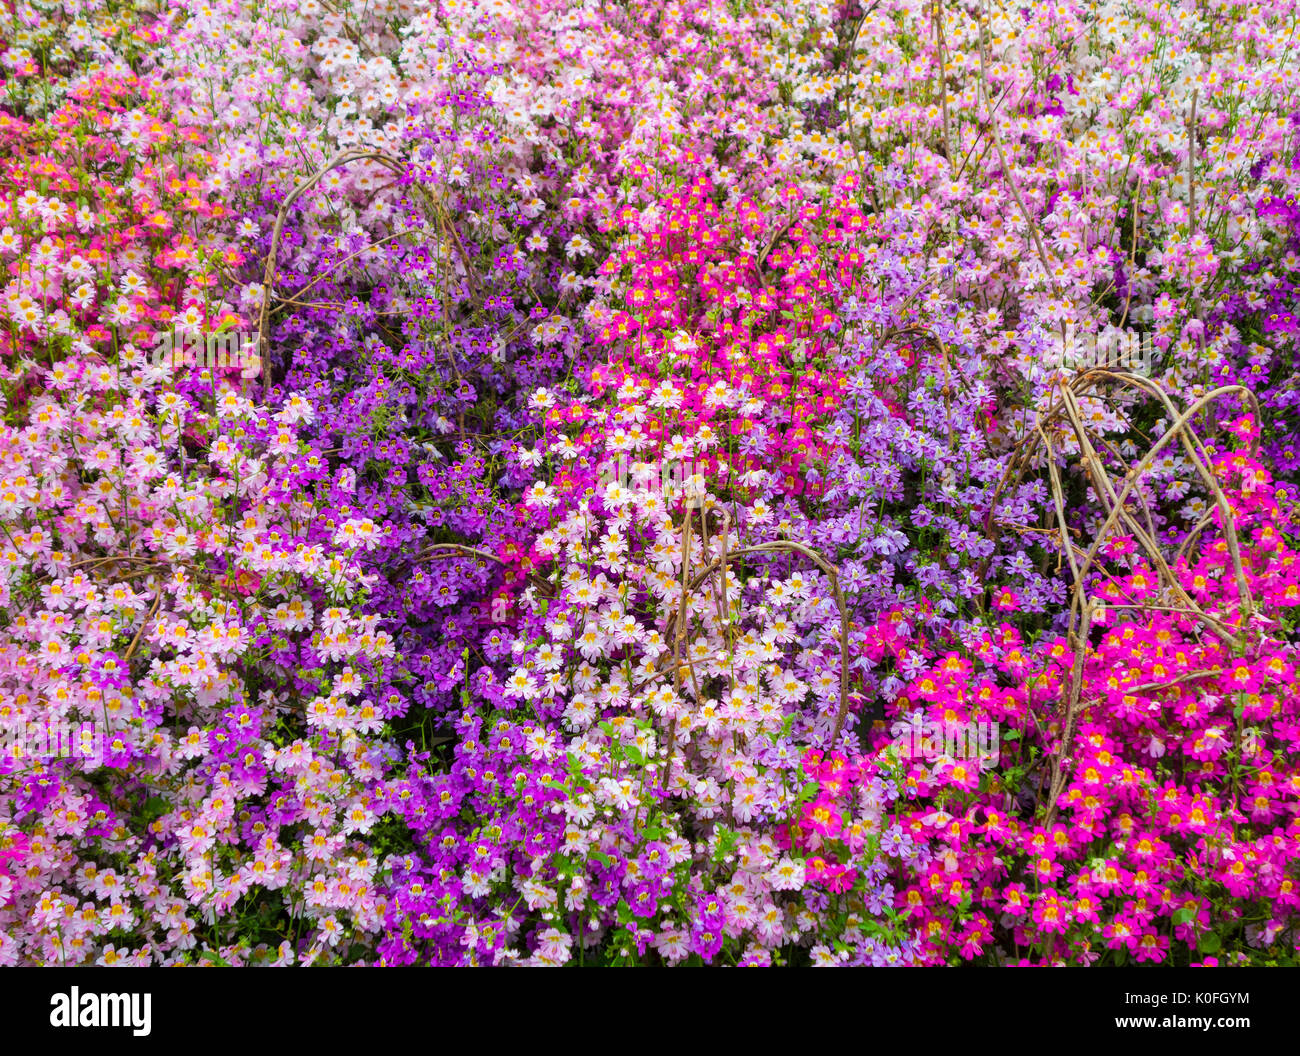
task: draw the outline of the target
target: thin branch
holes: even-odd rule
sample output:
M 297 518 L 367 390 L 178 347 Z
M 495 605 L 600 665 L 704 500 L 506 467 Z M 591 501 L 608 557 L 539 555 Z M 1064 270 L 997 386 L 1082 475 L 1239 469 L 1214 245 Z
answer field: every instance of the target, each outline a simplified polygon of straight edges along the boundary
M 690 581 L 690 540 L 692 507 L 688 505 L 685 513 L 682 537 L 681 566 L 682 588 L 676 618 L 677 625 L 675 631 L 669 631 L 673 622 L 672 617 L 666 626 L 671 636 L 675 694 L 680 698 L 682 687 L 680 652 L 685 639 L 686 612 L 689 594 L 688 585 Z M 661 787 L 667 789 L 671 771 L 676 733 L 676 715 L 669 721 L 664 770 Z
M 803 544 L 788 540 L 781 540 L 736 550 L 729 555 L 716 559 L 690 580 L 686 592 L 692 593 L 712 575 L 722 570 L 725 578 L 726 562 L 732 557 L 754 554 L 790 551 L 802 554 L 828 575 L 831 591 L 839 611 L 841 627 L 840 641 L 841 663 L 839 705 L 831 740 L 832 745 L 837 741 L 847 715 L 849 658 L 848 641 L 848 631 L 849 625 L 847 607 L 836 567 L 815 550 Z M 673 627 L 674 617 L 670 615 L 667 627 Z
M 1059 296 L 1060 292 L 1053 269 L 1036 224 L 1025 206 L 1014 175 L 1008 166 L 1001 142 L 996 119 L 989 101 L 985 53 L 986 42 L 985 38 L 986 28 L 982 17 L 979 24 L 980 35 L 979 40 L 980 77 L 979 82 L 986 106 L 990 111 L 990 130 L 1003 174 L 1025 222 L 1045 273 L 1046 278 L 1054 293 Z

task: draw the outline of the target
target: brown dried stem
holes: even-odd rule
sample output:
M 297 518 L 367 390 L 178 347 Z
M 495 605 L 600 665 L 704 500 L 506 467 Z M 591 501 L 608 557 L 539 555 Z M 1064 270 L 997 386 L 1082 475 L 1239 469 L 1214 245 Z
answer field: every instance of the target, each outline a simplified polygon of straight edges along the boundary
M 1066 783 L 1068 760 L 1077 723 L 1083 709 L 1083 678 L 1093 625 L 1106 603 L 1086 596 L 1085 577 L 1098 563 L 1099 550 L 1115 525 L 1124 524 L 1138 540 L 1176 604 L 1169 606 L 1153 600 L 1115 607 L 1173 612 L 1199 621 L 1226 640 L 1237 639 L 1238 633 L 1201 609 L 1184 591 L 1160 548 L 1148 510 L 1148 528 L 1139 524 L 1129 505 L 1130 497 L 1157 456 L 1177 438 L 1186 456 L 1217 503 L 1236 578 L 1242 615 L 1248 620 L 1254 608 L 1247 581 L 1230 503 L 1210 467 L 1211 460 L 1191 422 L 1212 401 L 1229 394 L 1245 397 L 1258 417 L 1259 409 L 1253 393 L 1241 386 L 1225 386 L 1206 393 L 1180 413 L 1163 387 L 1154 380 L 1125 372 L 1096 369 L 1081 373 L 1058 387 L 1059 400 L 1037 414 L 1033 432 L 1043 444 L 1057 519 L 1073 578 L 1069 639 L 1075 652 L 1065 703 L 1065 720 L 1060 747 L 1053 753 L 1047 801 L 1047 825 L 1055 818 L 1057 803 Z M 1077 398 L 1084 390 L 1106 381 L 1123 384 L 1160 400 L 1173 423 L 1126 476 L 1118 492 L 1088 433 Z M 1083 466 L 1106 516 L 1079 564 L 1064 524 L 1065 497 L 1052 440 L 1053 431 L 1067 425 L 1075 434 Z M 999 493 L 1031 465 L 1035 456 L 1033 439 L 1016 453 L 998 486 Z M 1213 519 L 1207 514 L 1176 553 L 1175 565 L 1186 557 L 1194 540 Z M 1150 683 L 1137 688 L 1143 691 L 1164 689 L 1202 676 L 1197 672 L 1166 683 Z M 1076 613 L 1079 619 L 1077 632 L 1074 626 Z
M 682 685 L 680 651 L 685 639 L 686 627 L 686 612 L 690 590 L 690 540 L 692 507 L 688 505 L 685 514 L 682 539 L 681 564 L 682 569 L 681 592 L 677 613 L 666 623 L 666 631 L 672 639 L 672 657 L 674 673 L 674 690 L 680 700 Z M 663 778 L 661 787 L 667 789 L 671 771 L 673 754 L 675 747 L 676 721 L 675 715 L 669 722 Z
M 465 545 L 449 543 L 437 543 L 429 545 L 412 557 L 413 562 L 434 556 L 437 551 L 444 551 L 473 557 L 483 560 L 495 562 L 508 567 L 509 562 L 497 555 Z M 557 592 L 556 585 L 534 573 L 529 572 L 525 575 L 533 585 L 542 588 L 547 597 L 554 597 Z
M 1201 456 L 1204 449 L 1190 424 L 1193 417 L 1204 407 L 1219 397 L 1231 393 L 1246 394 L 1257 409 L 1252 392 L 1239 385 L 1224 386 L 1204 395 L 1179 416 L 1163 387 L 1148 379 L 1125 373 L 1095 370 L 1076 378 L 1072 384 L 1081 384 L 1095 379 L 1114 380 L 1128 384 L 1159 397 L 1175 421 L 1165 434 L 1150 448 L 1136 470 L 1131 473 L 1120 495 L 1116 496 L 1098 460 L 1095 467 L 1101 474 L 1113 505 L 1105 523 L 1097 533 L 1080 574 L 1086 574 L 1094 562 L 1098 549 L 1119 517 L 1126 517 L 1134 527 L 1135 523 L 1124 511 L 1123 503 L 1158 454 L 1178 436 L 1186 454 L 1206 486 L 1214 496 L 1223 520 L 1226 541 L 1232 561 L 1243 613 L 1248 618 L 1253 611 L 1253 602 L 1245 574 L 1231 508 L 1221 487 Z M 1148 538 L 1145 532 L 1136 533 L 1174 591 L 1198 617 L 1214 625 L 1217 633 L 1224 633 L 1225 628 L 1199 609 L 1176 582 L 1154 540 Z M 1082 448 L 1087 439 L 1076 413 L 1073 421 Z M 1067 397 L 1067 411 L 1073 398 L 1067 386 L 1062 388 Z M 1227 637 L 1236 637 L 1229 631 Z M 1179 557 L 1185 556 L 1180 548 Z
M 979 86 L 990 115 L 990 132 L 998 157 L 1002 173 L 1025 222 L 1045 274 L 1046 279 L 1055 294 L 1060 294 L 1054 271 L 1037 226 L 1025 205 L 1016 180 L 1007 163 L 997 125 L 997 118 L 993 112 L 988 90 L 988 77 L 986 67 L 986 16 L 981 16 L 979 23 Z
M 815 550 L 803 544 L 788 540 L 781 540 L 740 549 L 714 560 L 687 583 L 684 576 L 684 594 L 692 593 L 711 576 L 721 570 L 725 579 L 727 563 L 730 558 L 744 555 L 788 551 L 801 553 L 828 575 L 831 591 L 839 611 L 841 627 L 840 641 L 841 663 L 839 704 L 831 742 L 837 741 L 847 715 L 849 658 L 848 641 L 849 625 L 847 607 L 836 567 Z M 671 630 L 676 618 L 670 614 L 667 626 Z
M 404 163 L 381 151 L 362 148 L 345 151 L 297 184 L 281 204 L 276 216 L 264 271 L 262 301 L 259 314 L 258 341 L 259 354 L 265 365 L 269 355 L 269 326 L 270 304 L 277 267 L 278 251 L 284 225 L 292 204 L 313 187 L 332 170 L 356 161 L 374 161 L 399 174 L 404 174 L 406 170 Z M 482 290 L 472 265 L 472 260 L 455 226 L 445 217 L 444 212 L 421 186 L 412 185 L 429 207 L 440 234 L 454 241 L 462 257 L 471 287 L 477 297 Z
M 1074 651 L 1074 658 L 1071 670 L 1064 727 L 1059 751 L 1053 755 L 1050 774 L 1047 812 L 1043 827 L 1050 828 L 1056 812 L 1056 804 L 1067 780 L 1066 765 L 1082 705 L 1083 676 L 1089 650 L 1093 603 L 1085 601 L 1078 635 L 1070 633 L 1070 641 Z

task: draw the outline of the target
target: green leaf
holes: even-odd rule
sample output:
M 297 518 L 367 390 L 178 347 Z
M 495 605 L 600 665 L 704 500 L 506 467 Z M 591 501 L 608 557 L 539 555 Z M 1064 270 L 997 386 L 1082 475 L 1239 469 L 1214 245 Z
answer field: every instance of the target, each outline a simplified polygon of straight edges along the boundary
M 1198 948 L 1202 953 L 1213 954 L 1219 951 L 1223 945 L 1220 936 L 1214 932 L 1209 932 L 1199 937 L 1198 942 Z
M 170 807 L 169 801 L 163 797 L 152 797 L 145 802 L 142 808 L 142 815 L 146 822 L 151 822 L 169 811 Z

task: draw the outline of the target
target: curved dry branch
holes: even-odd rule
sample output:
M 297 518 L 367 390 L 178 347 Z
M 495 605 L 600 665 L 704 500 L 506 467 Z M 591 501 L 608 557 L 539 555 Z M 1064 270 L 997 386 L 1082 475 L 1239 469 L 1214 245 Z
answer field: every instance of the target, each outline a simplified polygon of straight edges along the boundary
M 688 504 L 684 520 L 681 557 L 682 575 L 682 589 L 678 609 L 666 623 L 665 628 L 671 638 L 675 693 L 680 697 L 682 685 L 682 667 L 680 661 L 680 651 L 684 643 L 690 566 L 691 508 Z M 670 718 L 666 747 L 666 755 L 661 787 L 666 790 L 671 772 L 676 730 L 676 717 Z M 670 633 L 675 620 L 677 624 L 676 633 Z
M 787 540 L 779 540 L 737 550 L 716 559 L 689 581 L 683 575 L 684 594 L 693 592 L 711 576 L 722 569 L 725 582 L 725 569 L 730 558 L 750 554 L 773 553 L 784 551 L 800 553 L 828 575 L 831 590 L 839 611 L 841 627 L 840 641 L 841 663 L 839 705 L 831 739 L 832 746 L 837 741 L 847 715 L 849 658 L 848 639 L 849 622 L 846 602 L 839 581 L 838 570 L 817 551 L 803 544 Z M 665 631 L 671 631 L 677 619 L 677 614 L 670 614 Z
M 409 559 L 413 562 L 433 557 L 440 551 L 446 552 L 449 556 L 453 555 L 470 556 L 481 560 L 495 562 L 505 567 L 509 567 L 509 562 L 497 555 L 465 545 L 449 543 L 435 543 L 427 546 Z M 542 589 L 548 598 L 554 598 L 558 592 L 555 585 L 534 572 L 525 572 L 526 577 L 534 585 Z
M 1083 683 L 1093 621 L 1105 603 L 1087 598 L 1085 576 L 1096 566 L 1100 547 L 1116 523 L 1125 523 L 1151 559 L 1164 585 L 1173 591 L 1179 606 L 1133 605 L 1139 609 L 1159 608 L 1199 620 L 1228 641 L 1238 635 L 1199 607 L 1182 589 L 1159 546 L 1148 510 L 1148 531 L 1129 510 L 1128 500 L 1154 459 L 1177 438 L 1207 488 L 1213 493 L 1222 517 L 1237 579 L 1243 614 L 1248 618 L 1254 607 L 1246 582 L 1230 504 L 1209 466 L 1209 456 L 1190 422 L 1210 402 L 1230 393 L 1245 395 L 1258 415 L 1258 405 L 1253 393 L 1241 386 L 1225 386 L 1204 395 L 1179 414 L 1168 394 L 1157 382 L 1124 372 L 1097 369 L 1081 373 L 1058 387 L 1059 399 L 1037 413 L 1031 438 L 1013 457 L 995 491 L 995 497 L 1032 464 L 1036 438 L 1043 445 L 1056 514 L 1073 577 L 1070 622 L 1067 632 L 1075 654 L 1066 691 L 1063 734 L 1058 749 L 1052 753 L 1047 799 L 1046 824 L 1051 824 L 1068 778 L 1068 759 L 1079 718 L 1084 707 Z M 1135 469 L 1129 471 L 1118 494 L 1106 468 L 1093 445 L 1076 397 L 1086 388 L 1102 381 L 1116 381 L 1160 400 L 1174 423 L 1150 448 Z M 1050 433 L 1063 416 L 1075 434 L 1081 459 L 1106 517 L 1079 565 L 1065 522 L 1065 497 Z M 1174 564 L 1182 560 L 1194 540 L 1212 520 L 1207 514 L 1179 550 Z
M 1259 405 L 1252 391 L 1240 385 L 1223 386 L 1201 396 L 1180 413 L 1160 383 L 1128 372 L 1099 369 L 1084 372 L 1059 385 L 1060 400 L 1037 414 L 1033 431 L 1043 445 L 1062 540 L 1074 578 L 1068 635 L 1075 652 L 1065 702 L 1065 720 L 1060 747 L 1052 754 L 1045 824 L 1051 824 L 1067 780 L 1068 759 L 1078 721 L 1084 707 L 1083 678 L 1094 620 L 1105 603 L 1087 598 L 1084 578 L 1097 565 L 1099 548 L 1116 524 L 1125 523 L 1151 559 L 1164 585 L 1172 591 L 1179 605 L 1169 606 L 1139 603 L 1133 609 L 1158 608 L 1196 619 L 1227 640 L 1237 639 L 1238 633 L 1201 609 L 1184 591 L 1161 551 L 1148 515 L 1149 530 L 1143 528 L 1128 508 L 1128 500 L 1157 456 L 1177 439 L 1208 490 L 1214 495 L 1236 575 L 1242 615 L 1248 620 L 1253 610 L 1231 506 L 1210 467 L 1211 459 L 1192 425 L 1193 418 L 1212 402 L 1230 393 L 1246 397 L 1258 418 Z M 1085 389 L 1105 380 L 1122 384 L 1159 399 L 1173 421 L 1169 429 L 1148 450 L 1135 468 L 1129 471 L 1118 493 L 1091 440 L 1076 397 Z M 1075 560 L 1075 548 L 1064 531 L 1065 500 L 1050 432 L 1062 416 L 1076 435 L 1081 459 L 1107 517 L 1095 534 L 1081 565 Z M 1034 437 L 1016 454 L 998 486 L 998 492 L 1021 474 L 1033 459 Z M 1180 563 L 1212 518 L 1208 513 L 1179 548 L 1174 564 Z
M 1222 386 L 1202 396 L 1180 416 L 1168 394 L 1158 382 L 1126 372 L 1105 372 L 1113 379 L 1154 394 L 1160 399 L 1175 423 L 1166 435 L 1177 432 L 1183 445 L 1185 453 L 1196 469 L 1204 484 L 1214 497 L 1224 523 L 1225 538 L 1233 561 L 1235 575 L 1244 615 L 1249 618 L 1254 608 L 1253 601 L 1240 552 L 1240 547 L 1230 503 L 1209 466 L 1210 459 L 1198 435 L 1190 425 L 1190 420 L 1200 410 L 1219 397 L 1231 393 L 1244 394 L 1250 401 L 1256 421 L 1261 416 L 1257 399 L 1251 390 L 1241 385 Z
M 1071 669 L 1065 720 L 1060 749 L 1052 755 L 1049 785 L 1048 804 L 1044 827 L 1049 829 L 1055 816 L 1057 802 L 1068 778 L 1065 765 L 1068 758 L 1079 716 L 1083 709 L 1082 694 L 1085 667 L 1090 646 L 1090 636 L 1093 613 L 1093 603 L 1085 602 L 1078 634 L 1070 633 L 1069 637 L 1075 652 Z
M 1253 611 L 1230 504 L 1209 466 L 1209 456 L 1190 422 L 1211 401 L 1228 394 L 1244 395 L 1258 415 L 1258 404 L 1250 390 L 1240 386 L 1225 386 L 1202 396 L 1181 414 L 1158 382 L 1125 372 L 1099 368 L 1080 373 L 1054 390 L 1060 396 L 1035 416 L 1034 433 L 1013 457 L 997 486 L 996 494 L 1020 477 L 1033 461 L 1038 440 L 1043 443 L 1058 521 L 1064 522 L 1065 499 L 1050 433 L 1064 424 L 1075 433 L 1081 460 L 1106 515 L 1080 565 L 1075 559 L 1075 548 L 1062 531 L 1062 544 L 1069 559 L 1074 582 L 1070 610 L 1069 630 L 1075 627 L 1085 603 L 1083 579 L 1097 565 L 1098 551 L 1114 526 L 1122 523 L 1133 535 L 1157 571 L 1163 586 L 1172 593 L 1179 604 L 1171 609 L 1196 619 L 1226 640 L 1235 640 L 1239 634 L 1206 612 L 1185 593 L 1158 544 L 1149 510 L 1145 507 L 1147 526 L 1140 524 L 1127 505 L 1139 481 L 1154 460 L 1175 438 L 1179 439 L 1188 458 L 1215 499 L 1224 521 L 1227 543 L 1233 562 L 1244 616 Z M 1152 445 L 1135 470 L 1129 470 L 1118 493 L 1090 438 L 1076 396 L 1103 381 L 1114 381 L 1160 399 L 1173 420 L 1171 427 Z M 1175 565 L 1187 554 L 1191 538 L 1178 550 Z M 1193 538 L 1205 528 L 1204 522 L 1193 533 Z M 989 515 L 985 531 L 992 531 Z
M 1117 497 L 1111 489 L 1112 510 L 1093 542 L 1080 574 L 1086 574 L 1094 563 L 1097 551 L 1118 517 L 1123 517 L 1123 503 L 1158 454 L 1177 437 L 1181 439 L 1185 452 L 1215 499 L 1223 519 L 1225 536 L 1232 561 L 1243 613 L 1248 619 L 1253 610 L 1253 599 L 1248 586 L 1231 508 L 1221 487 L 1198 453 L 1204 449 L 1190 424 L 1192 418 L 1209 403 L 1228 393 L 1245 393 L 1254 403 L 1255 395 L 1243 386 L 1235 385 L 1220 387 L 1197 399 L 1180 416 L 1162 387 L 1148 379 L 1121 372 L 1094 370 L 1080 376 L 1071 384 L 1081 384 L 1096 377 L 1128 384 L 1158 396 L 1176 420 L 1148 451 Z M 1175 590 L 1190 603 L 1184 592 L 1173 581 L 1163 557 L 1156 550 L 1157 566 L 1168 575 Z M 1075 432 L 1082 430 L 1082 423 L 1074 419 Z M 1203 618 L 1210 619 L 1193 604 L 1192 608 Z
M 1060 296 L 1061 292 L 1057 279 L 1034 218 L 1025 205 L 1016 180 L 1007 162 L 988 90 L 989 77 L 986 67 L 986 53 L 987 13 L 982 12 L 979 19 L 978 55 L 979 59 L 977 86 L 981 90 L 985 107 L 989 110 L 990 133 L 998 158 L 1001 170 L 1030 234 L 1047 282 L 1056 296 Z
M 401 161 L 381 151 L 367 148 L 354 148 L 344 152 L 298 183 L 281 204 L 274 221 L 269 249 L 263 275 L 263 288 L 259 317 L 257 347 L 263 364 L 269 362 L 269 321 L 272 290 L 278 265 L 277 258 L 284 225 L 292 205 L 334 169 L 358 161 L 374 161 L 401 175 L 407 173 L 407 167 Z M 413 183 L 413 188 L 423 199 L 430 210 L 440 233 L 451 238 L 462 257 L 468 279 L 476 297 L 481 298 L 481 285 L 473 268 L 472 260 L 455 226 L 423 187 Z
M 377 160 L 384 156 L 375 151 L 359 149 L 351 149 L 341 154 L 298 183 L 281 204 L 274 221 L 268 255 L 264 269 L 262 300 L 259 314 L 258 349 L 264 365 L 269 361 L 269 317 L 271 293 L 275 278 L 279 245 L 283 229 L 289 210 L 295 201 L 312 188 L 332 170 L 358 160 Z
M 1125 522 L 1156 568 L 1162 580 L 1187 607 L 1201 618 L 1210 621 L 1214 620 L 1199 609 L 1177 581 L 1159 548 L 1158 544 L 1128 511 L 1124 501 L 1141 473 L 1131 474 L 1121 495 L 1117 495 L 1104 466 L 1091 443 L 1072 389 L 1066 385 L 1062 385 L 1064 407 L 1078 438 L 1086 469 L 1094 484 L 1094 489 L 1103 503 L 1110 503 L 1110 512 L 1101 530 L 1097 532 L 1081 572 L 1086 575 L 1099 548 L 1117 519 Z M 1082 588 L 1080 583 L 1076 589 L 1071 608 L 1071 626 L 1075 611 L 1082 605 Z
M 1078 583 L 1082 580 L 1075 556 L 1075 546 L 1069 538 L 1064 506 L 1064 495 L 1054 450 L 1048 437 L 1042 428 L 1040 421 L 1035 421 L 1035 429 L 1042 441 L 1046 450 L 1046 461 L 1052 488 L 1055 509 L 1063 547 L 1066 550 L 1072 573 L 1072 582 Z

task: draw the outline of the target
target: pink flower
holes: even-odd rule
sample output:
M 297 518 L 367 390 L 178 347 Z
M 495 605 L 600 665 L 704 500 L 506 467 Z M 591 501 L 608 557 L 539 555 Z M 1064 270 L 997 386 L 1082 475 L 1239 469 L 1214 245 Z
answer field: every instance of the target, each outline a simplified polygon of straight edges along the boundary
M 1006 588 L 999 591 L 995 597 L 993 604 L 994 608 L 1003 611 L 1015 611 L 1019 608 L 1020 602 L 1020 598 L 1018 594 L 1010 589 Z
M 839 834 L 844 826 L 841 808 L 832 800 L 821 798 L 805 807 L 803 820 L 805 825 L 813 831 L 826 838 L 833 838 Z
M 1032 911 L 1033 919 L 1041 931 L 1048 933 L 1064 934 L 1068 928 L 1069 922 L 1068 910 L 1055 891 L 1048 889 L 1034 901 Z

